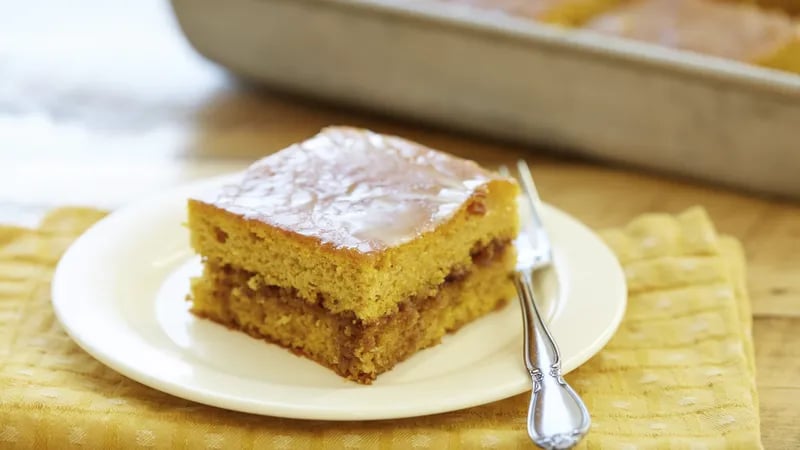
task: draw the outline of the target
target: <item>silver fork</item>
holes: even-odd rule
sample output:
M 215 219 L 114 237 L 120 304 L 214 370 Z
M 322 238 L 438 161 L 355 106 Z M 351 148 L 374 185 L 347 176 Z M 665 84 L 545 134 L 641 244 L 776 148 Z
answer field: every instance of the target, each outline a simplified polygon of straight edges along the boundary
M 541 203 L 529 169 L 524 160 L 518 160 L 517 167 L 521 183 L 530 211 L 529 217 L 524 218 L 522 229 L 514 243 L 518 253 L 515 282 L 522 309 L 524 329 L 524 360 L 532 381 L 532 391 L 527 423 L 527 431 L 532 441 L 542 449 L 568 449 L 578 443 L 589 430 L 591 421 L 587 408 L 575 391 L 567 384 L 562 375 L 559 350 L 539 311 L 533 290 L 534 274 L 553 265 L 553 256 L 551 244 L 540 215 Z M 508 177 L 508 169 L 502 166 L 499 171 Z

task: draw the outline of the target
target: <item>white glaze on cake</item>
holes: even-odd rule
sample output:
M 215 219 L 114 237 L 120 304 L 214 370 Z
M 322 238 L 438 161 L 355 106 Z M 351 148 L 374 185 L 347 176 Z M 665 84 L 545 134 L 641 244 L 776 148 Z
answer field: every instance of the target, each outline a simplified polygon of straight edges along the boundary
M 474 195 L 482 196 L 488 181 L 500 177 L 482 168 L 473 162 L 448 155 L 400 138 L 349 127 L 328 127 L 312 138 L 257 161 L 246 171 L 240 184 L 225 187 L 214 203 L 217 207 L 251 220 L 257 220 L 294 233 L 319 239 L 321 243 L 366 252 L 377 251 L 407 242 L 448 220 Z

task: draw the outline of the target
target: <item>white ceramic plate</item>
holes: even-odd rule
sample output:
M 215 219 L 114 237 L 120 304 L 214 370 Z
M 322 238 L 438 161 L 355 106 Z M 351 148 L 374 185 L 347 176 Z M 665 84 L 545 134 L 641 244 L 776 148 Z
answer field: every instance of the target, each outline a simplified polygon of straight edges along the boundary
M 530 390 L 530 379 L 522 363 L 521 315 L 516 301 L 444 338 L 442 344 L 420 352 L 379 378 L 373 385 L 364 386 L 342 379 L 329 370 L 285 350 L 190 315 L 186 298 L 190 276 L 200 272 L 200 262 L 188 246 L 188 233 L 184 226 L 186 198 L 211 191 L 232 178 L 222 177 L 179 188 L 114 212 L 91 228 L 72 245 L 58 265 L 53 282 L 53 308 L 66 331 L 88 353 L 125 376 L 172 395 L 223 408 L 259 414 L 295 418 L 337 420 L 364 420 L 408 417 L 456 410 L 497 400 Z M 543 215 L 555 244 L 556 268 L 542 284 L 542 298 L 554 298 L 544 305 L 554 335 L 561 348 L 564 372 L 571 371 L 599 351 L 614 333 L 625 311 L 626 289 L 623 273 L 612 253 L 589 229 L 559 210 L 547 206 Z M 561 285 L 561 295 L 554 296 L 556 282 Z

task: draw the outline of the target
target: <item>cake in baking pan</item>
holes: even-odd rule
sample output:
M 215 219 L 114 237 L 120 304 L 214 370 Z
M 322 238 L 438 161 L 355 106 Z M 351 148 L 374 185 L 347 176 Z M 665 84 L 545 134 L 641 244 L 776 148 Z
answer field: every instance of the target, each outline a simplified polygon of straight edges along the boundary
M 764 10 L 751 5 L 700 0 L 640 0 L 630 2 L 599 15 L 585 24 L 584 28 L 602 33 L 730 59 L 790 70 L 800 64 L 800 49 L 798 45 L 798 27 L 787 15 L 780 12 Z
M 483 11 L 492 11 L 546 23 L 579 28 L 596 32 L 681 50 L 685 50 L 792 72 L 800 73 L 800 25 L 789 13 L 800 13 L 800 2 L 785 0 L 526 0 L 441 0 L 450 3 L 457 3 L 477 8 Z

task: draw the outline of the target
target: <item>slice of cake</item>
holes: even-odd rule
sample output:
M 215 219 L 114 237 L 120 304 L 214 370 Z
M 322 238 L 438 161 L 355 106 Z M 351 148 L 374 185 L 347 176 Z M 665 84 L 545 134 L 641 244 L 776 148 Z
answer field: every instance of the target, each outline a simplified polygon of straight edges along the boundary
M 419 350 L 438 343 L 442 336 L 503 305 L 515 292 L 509 277 L 516 259 L 511 242 L 518 230 L 516 200 L 518 185 L 512 180 L 488 171 L 471 162 L 438 152 L 403 139 L 347 127 L 330 127 L 314 137 L 258 161 L 245 172 L 240 184 L 224 187 L 214 201 L 190 200 L 188 207 L 192 246 L 204 259 L 204 275 L 194 280 L 190 297 L 193 313 L 283 346 L 328 367 L 340 375 L 366 384 Z
M 800 50 L 797 25 L 785 14 L 777 11 L 766 11 L 752 5 L 727 3 L 710 0 L 640 0 L 631 2 L 600 15 L 587 23 L 584 28 L 607 34 L 658 44 L 664 46 L 680 49 L 787 70 L 800 70 Z

